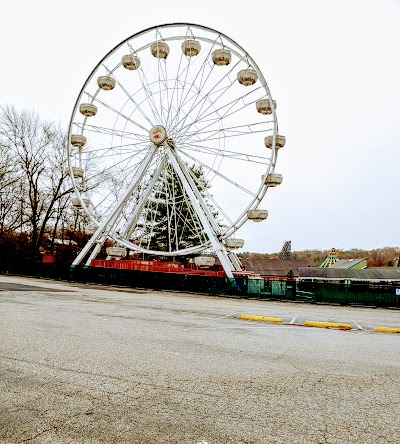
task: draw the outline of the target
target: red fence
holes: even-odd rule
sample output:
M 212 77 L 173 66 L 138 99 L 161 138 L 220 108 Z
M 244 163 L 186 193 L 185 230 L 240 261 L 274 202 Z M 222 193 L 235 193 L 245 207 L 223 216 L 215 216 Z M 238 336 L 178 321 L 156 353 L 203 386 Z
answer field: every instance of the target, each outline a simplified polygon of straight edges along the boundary
M 191 274 L 207 276 L 222 277 L 226 276 L 224 271 L 219 271 L 195 268 L 185 268 L 180 262 L 167 262 L 152 260 L 98 260 L 96 259 L 91 261 L 91 266 L 108 268 L 143 271 L 159 272 L 172 273 Z
M 55 261 L 55 256 L 52 254 L 50 254 L 42 253 L 42 262 L 47 263 L 54 263 Z

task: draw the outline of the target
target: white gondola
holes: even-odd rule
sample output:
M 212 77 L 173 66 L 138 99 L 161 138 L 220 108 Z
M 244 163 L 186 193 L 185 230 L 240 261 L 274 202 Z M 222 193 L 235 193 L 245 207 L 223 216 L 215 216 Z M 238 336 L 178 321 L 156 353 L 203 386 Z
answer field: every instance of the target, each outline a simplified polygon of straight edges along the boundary
M 256 102 L 256 107 L 258 112 L 264 115 L 271 114 L 272 114 L 272 110 L 270 100 L 268 99 L 261 99 Z M 272 100 L 272 103 L 275 110 L 277 106 L 277 105 L 275 100 Z
M 228 238 L 225 240 L 225 244 L 227 248 L 231 249 L 235 249 L 242 248 L 244 244 L 244 240 L 243 239 L 233 238 Z
M 230 64 L 231 60 L 231 53 L 229 50 L 225 49 L 218 49 L 212 52 L 212 59 L 215 65 L 220 66 L 224 66 Z
M 74 135 L 71 135 L 71 144 L 76 147 L 81 148 L 84 146 L 87 140 L 85 136 L 76 134 L 72 134 Z
M 86 117 L 90 117 L 95 116 L 97 112 L 97 108 L 95 105 L 88 103 L 83 103 L 82 105 L 81 103 L 79 109 L 81 114 L 82 114 Z
M 113 257 L 125 257 L 127 253 L 127 252 L 126 248 L 113 246 L 114 247 L 107 247 L 106 250 L 107 255 Z
M 72 166 L 72 170 L 74 178 L 84 178 L 84 168 L 74 166 L 73 168 Z
M 265 184 L 270 187 L 274 187 L 281 184 L 283 180 L 283 178 L 282 174 L 272 173 L 270 174 L 268 174 L 265 179 Z
M 88 224 L 90 225 L 86 225 L 84 230 L 87 235 L 93 235 L 96 231 L 98 227 L 97 226 L 93 224 Z
M 74 198 L 73 197 L 72 202 L 73 207 L 78 208 L 82 208 L 82 205 L 80 200 L 78 199 L 80 198 Z M 89 199 L 83 198 L 85 199 L 82 199 L 83 202 L 86 207 L 89 207 L 90 203 Z
M 194 258 L 194 263 L 199 267 L 205 268 L 212 267 L 215 263 L 215 258 L 211 256 L 199 256 Z
M 165 42 L 159 41 L 155 41 L 151 46 L 151 52 L 154 57 L 166 59 L 169 53 L 169 47 Z
M 256 222 L 260 222 L 265 220 L 268 216 L 268 212 L 267 210 L 259 209 L 248 210 L 247 215 L 248 219 L 253 221 Z
M 127 55 L 124 55 L 122 58 L 122 64 L 126 69 L 131 70 L 135 70 L 139 68 L 140 64 L 140 60 L 138 57 L 131 54 Z
M 116 81 L 111 77 L 109 76 L 101 76 L 97 78 L 97 83 L 100 88 L 104 90 L 110 90 L 114 89 Z
M 285 136 L 280 135 L 276 135 L 276 141 L 275 145 L 278 149 L 283 147 L 284 146 L 286 141 Z M 266 148 L 272 148 L 273 140 L 273 136 L 268 136 L 267 137 L 266 136 L 264 140 Z
M 200 43 L 196 40 L 188 39 L 183 42 L 181 46 L 184 54 L 189 57 L 196 56 L 200 53 L 201 47 Z
M 247 68 L 249 69 L 245 69 L 238 72 L 237 76 L 238 82 L 246 86 L 249 86 L 254 84 L 258 80 L 258 76 L 256 71 L 253 69 Z

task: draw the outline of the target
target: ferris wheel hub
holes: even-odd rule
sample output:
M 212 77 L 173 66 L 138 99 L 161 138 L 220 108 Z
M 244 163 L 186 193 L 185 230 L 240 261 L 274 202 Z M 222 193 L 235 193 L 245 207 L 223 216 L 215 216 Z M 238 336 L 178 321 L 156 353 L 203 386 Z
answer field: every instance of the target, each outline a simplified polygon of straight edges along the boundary
M 167 138 L 167 134 L 165 128 L 160 125 L 156 125 L 150 130 L 149 134 L 151 142 L 156 145 L 159 146 L 163 144 Z

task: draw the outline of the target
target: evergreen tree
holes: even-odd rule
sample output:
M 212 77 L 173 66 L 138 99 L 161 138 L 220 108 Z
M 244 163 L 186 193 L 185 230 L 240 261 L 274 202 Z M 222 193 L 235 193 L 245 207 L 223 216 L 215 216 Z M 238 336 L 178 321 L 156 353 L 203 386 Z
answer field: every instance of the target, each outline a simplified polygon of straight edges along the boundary
M 155 184 L 154 189 L 143 212 L 144 217 L 140 221 L 138 225 L 142 239 L 142 246 L 152 250 L 165 251 L 181 250 L 207 240 L 203 227 L 192 205 L 188 195 L 178 175 L 169 163 Z M 214 218 L 219 214 L 207 199 L 207 190 L 210 186 L 201 166 L 191 165 L 185 165 Z M 148 244 L 143 246 L 143 237 Z

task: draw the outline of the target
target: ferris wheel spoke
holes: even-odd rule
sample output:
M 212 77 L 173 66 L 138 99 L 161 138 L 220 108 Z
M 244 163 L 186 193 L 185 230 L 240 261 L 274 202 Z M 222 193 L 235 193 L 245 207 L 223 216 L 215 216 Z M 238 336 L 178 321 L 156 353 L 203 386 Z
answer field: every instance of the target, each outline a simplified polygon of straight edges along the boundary
M 89 160 L 93 163 L 96 162 L 102 169 L 99 174 L 111 174 L 109 175 L 115 174 L 122 170 L 126 171 L 129 168 L 136 167 L 142 161 L 145 156 L 140 156 L 139 158 L 135 155 L 127 156 L 111 164 L 110 163 L 116 156 L 112 154 L 100 157 L 93 157 Z
M 161 116 L 158 111 L 158 107 L 151 92 L 151 88 L 144 70 L 140 67 L 139 66 L 139 77 L 141 81 L 143 91 L 144 91 L 146 98 L 147 101 L 154 117 L 156 122 L 157 121 L 161 121 Z M 141 72 L 142 75 L 140 75 Z
M 178 96 L 179 91 L 180 77 L 180 72 L 183 59 L 183 52 L 182 52 L 180 57 L 179 64 L 177 70 L 177 75 L 175 79 L 174 80 L 174 84 L 171 98 L 169 102 L 168 116 L 167 121 L 166 123 L 167 127 L 172 126 L 172 124 L 174 117 L 172 117 L 172 110 L 174 98 L 175 94 L 176 96 L 177 104 L 177 108 L 175 109 L 179 109 L 178 101 L 179 99 L 179 94 Z M 187 80 L 188 71 L 189 73 L 190 59 L 189 62 L 181 73 L 186 72 L 186 76 L 184 82 L 185 84 Z M 175 115 L 176 117 L 176 113 L 175 111 Z
M 184 124 L 189 115 L 194 112 L 195 109 L 202 104 L 208 99 L 212 91 L 214 91 L 217 87 L 219 85 L 224 81 L 229 78 L 229 76 L 236 68 L 239 65 L 240 61 L 237 61 L 233 67 L 217 82 L 216 83 L 207 93 L 204 93 L 203 97 L 198 101 L 196 100 L 200 97 L 200 93 L 199 92 L 197 96 L 191 107 L 186 114 L 175 126 L 176 128 L 179 124 L 180 125 L 184 126 Z M 231 86 L 233 82 L 230 82 L 227 88 Z M 209 77 L 210 76 L 208 76 L 205 83 L 206 83 Z
M 198 236 L 201 240 L 202 243 L 208 240 L 205 235 L 203 227 L 200 221 L 198 216 L 195 211 L 187 194 L 188 193 L 183 192 L 183 197 L 182 208 L 179 214 L 179 219 L 183 226 L 179 239 L 180 244 L 184 239 L 186 228 L 186 232 L 195 233 L 197 238 Z M 183 190 L 184 190 L 183 185 L 181 185 Z
M 218 203 L 208 190 L 207 188 L 204 188 L 204 192 L 206 196 L 206 200 L 210 201 L 216 208 L 219 213 L 223 215 L 228 222 L 232 225 L 233 223 L 232 219 L 230 217 L 225 211 Z M 196 184 L 201 187 L 203 184 L 199 183 L 199 180 L 191 170 L 188 170 Z
M 243 95 L 223 105 L 219 108 L 213 109 L 210 113 L 205 115 L 203 113 L 187 125 L 181 128 L 181 132 L 182 131 L 192 126 L 201 122 L 207 122 L 207 119 L 212 122 L 215 121 L 221 121 L 237 113 L 242 111 L 249 106 L 255 103 L 256 99 L 248 103 L 244 102 L 244 99 L 257 90 L 251 92 Z M 235 109 L 233 112 L 229 112 L 241 101 L 245 104 L 239 108 Z M 219 114 L 225 107 L 229 107 L 223 114 Z M 212 119 L 209 119 L 210 117 L 215 115 L 219 116 Z M 208 111 L 211 107 L 210 105 L 204 112 Z M 212 123 L 203 128 L 204 129 L 211 125 Z M 265 123 L 274 123 L 270 121 Z M 212 103 L 215 105 L 215 102 Z
M 86 183 L 91 180 L 95 179 L 97 177 L 103 177 L 107 174 L 105 173 L 110 173 L 111 171 L 116 170 L 117 167 L 127 162 L 130 162 L 137 156 L 133 155 L 129 157 L 109 166 L 103 169 L 96 174 L 91 176 L 90 177 L 85 179 Z M 130 170 L 131 171 L 135 169 L 139 166 L 140 166 L 142 159 L 141 159 L 135 164 L 131 165 Z M 124 165 L 124 169 L 127 170 L 129 163 Z
M 162 159 L 159 166 L 156 170 L 152 175 L 145 189 L 137 203 L 131 215 L 125 232 L 124 237 L 129 238 L 136 227 L 141 214 L 145 206 L 147 200 L 154 187 L 155 184 L 159 178 L 162 171 L 165 166 L 165 161 L 166 160 Z
M 148 242 L 146 248 L 149 249 L 150 249 L 150 245 L 152 238 L 154 235 L 154 230 L 156 226 L 156 222 L 155 217 L 156 219 L 156 214 L 158 213 L 159 201 L 157 201 L 155 207 L 156 208 L 152 211 L 149 211 L 146 213 L 150 215 L 150 220 L 147 226 L 151 227 L 150 228 L 150 230 L 148 234 Z
M 174 124 L 170 130 L 173 135 L 175 131 L 176 133 L 177 128 L 181 121 L 180 119 L 181 111 L 183 112 L 184 107 L 191 102 L 195 102 L 191 106 L 193 107 L 200 93 L 201 89 L 201 84 L 203 80 L 204 72 L 207 65 L 206 59 L 201 68 L 197 74 L 194 81 L 191 82 L 189 89 L 188 89 L 183 100 L 183 96 L 184 88 L 182 88 L 182 99 L 178 108 L 179 111 L 174 120 Z M 193 89 L 197 90 L 197 94 L 193 97 L 189 97 L 189 95 Z M 209 72 L 204 82 L 205 84 L 212 74 L 213 67 Z M 200 86 L 198 87 L 195 86 L 197 78 L 200 74 Z M 182 120 L 184 121 L 186 116 L 191 112 L 190 108 L 185 114 Z
M 164 98 L 163 102 L 166 104 L 165 107 L 166 114 L 164 123 L 167 128 L 168 125 L 169 115 L 171 103 L 170 96 L 170 88 L 168 82 L 168 71 L 167 67 L 168 67 L 167 63 L 165 63 L 165 87 Z
M 102 101 L 96 97 L 92 96 L 93 97 L 93 101 L 100 104 L 114 113 L 120 117 L 126 120 L 141 129 L 146 132 L 146 134 L 150 131 L 137 122 L 134 121 L 127 116 L 117 110 L 111 106 Z
M 193 172 L 193 171 L 189 169 L 189 173 L 196 184 L 198 188 L 202 189 L 205 194 L 205 197 L 206 201 L 210 201 L 214 205 L 215 205 L 218 212 L 221 213 L 230 224 L 233 224 L 233 222 L 229 216 L 214 198 L 208 190 L 204 185 L 204 183 L 201 183 L 197 177 Z
M 264 134 L 267 132 L 274 131 L 271 129 L 254 130 L 246 132 L 245 131 L 239 132 L 233 132 L 232 130 L 227 133 L 229 134 L 222 134 L 222 135 L 219 133 L 224 133 L 225 131 L 226 130 L 222 129 L 218 131 L 217 132 L 218 136 L 216 137 L 211 137 L 212 135 L 209 136 L 200 140 L 202 142 L 210 141 L 215 140 L 220 140 L 221 138 L 228 139 L 234 137 L 238 137 L 247 136 L 251 134 L 255 134 L 260 133 Z
M 166 75 L 161 73 L 163 73 L 163 64 L 165 69 L 166 60 L 159 58 L 158 56 L 157 61 L 158 82 L 159 94 L 159 107 L 161 120 L 161 124 L 165 126 L 164 111 L 164 106 L 162 98 L 162 91 L 167 87 L 166 82 Z
M 107 202 L 107 201 L 111 196 L 112 195 L 112 191 L 110 191 L 102 200 L 92 207 L 96 211 L 103 206 L 101 205 L 105 203 L 103 202 Z
M 109 135 L 113 135 L 134 140 L 140 140 L 148 142 L 148 137 L 140 134 L 118 130 L 111 128 L 104 127 L 85 124 L 85 125 L 77 123 L 76 122 L 75 126 L 80 129 L 85 129 L 85 131 L 103 134 Z
M 158 122 L 160 120 L 160 116 L 157 111 L 157 107 L 155 102 L 151 94 L 150 93 L 150 88 L 149 83 L 147 79 L 146 74 L 142 67 L 143 66 L 139 66 L 138 72 L 138 76 L 142 85 L 142 88 L 146 96 L 147 102 L 151 104 L 150 108 L 154 119 L 154 121 Z M 133 48 L 129 42 L 127 42 L 127 45 L 129 49 L 132 54 L 136 53 L 136 52 Z
M 109 157 L 125 156 L 129 155 L 130 157 L 144 153 L 145 151 L 149 149 L 149 145 L 147 141 L 146 143 L 125 145 L 112 145 L 107 147 L 94 149 L 96 148 L 85 150 L 85 154 L 98 154 L 97 157 L 99 159 L 103 159 Z M 117 149 L 122 147 L 124 149 Z
M 144 112 L 139 103 L 136 102 L 123 85 L 113 73 L 113 77 L 116 82 L 123 92 L 124 92 L 130 102 L 131 101 L 134 105 L 135 107 L 150 125 L 151 127 L 154 126 L 154 121 L 153 123 L 145 112 Z
M 213 65 L 211 69 L 210 69 L 205 81 L 202 83 L 206 68 L 209 63 L 209 59 L 212 50 L 218 38 L 218 36 L 211 45 L 209 50 L 195 76 L 192 80 L 189 88 L 184 97 L 184 89 L 182 89 L 181 99 L 179 104 L 177 108 L 179 110 L 175 118 L 171 123 L 171 127 L 170 131 L 173 132 L 179 123 L 180 114 L 180 110 L 183 110 L 185 104 L 188 97 L 191 92 L 193 87 L 195 87 L 198 78 L 200 75 L 199 87 L 197 88 L 198 92 L 204 87 L 207 81 L 210 77 L 213 70 Z M 187 66 L 186 80 L 189 72 L 189 66 Z
M 181 221 L 183 228 L 180 234 L 179 241 L 180 245 L 184 241 L 185 233 L 185 229 L 197 235 L 201 244 L 208 241 L 207 237 L 205 236 L 203 228 L 195 212 L 188 201 L 188 199 L 185 195 L 185 203 L 189 211 L 181 216 Z
M 180 64 L 177 71 L 177 75 L 175 79 L 175 86 L 177 91 L 176 100 L 176 109 L 181 109 L 184 103 L 184 95 L 186 92 L 185 98 L 190 92 L 190 88 L 194 86 L 192 81 L 190 84 L 189 92 L 185 90 L 185 85 L 187 85 L 191 64 L 191 59 L 188 60 L 187 63 L 182 70 L 180 69 L 182 62 L 183 58 L 183 54 L 182 52 Z M 175 115 L 173 119 L 170 124 L 172 128 L 172 126 L 177 116 Z M 177 87 L 180 86 L 180 89 Z M 179 93 L 180 90 L 180 95 Z
M 98 153 L 104 151 L 111 151 L 115 154 L 117 154 L 123 152 L 127 152 L 131 153 L 136 151 L 132 148 L 142 145 L 146 145 L 145 148 L 149 146 L 148 142 L 141 142 L 143 143 L 136 144 L 128 143 L 130 144 L 116 145 L 110 145 L 106 147 L 102 148 L 85 149 L 85 154 Z M 143 151 L 143 148 L 137 150 L 137 152 L 139 152 Z
M 205 112 L 216 103 L 219 99 L 221 97 L 235 84 L 232 81 L 229 85 L 224 88 L 222 93 L 216 99 L 212 99 L 210 94 L 209 96 L 208 96 L 210 104 L 203 112 L 203 107 L 205 106 L 206 102 L 205 100 L 202 101 L 202 105 L 198 111 L 197 115 L 194 119 L 194 121 L 198 121 L 200 118 L 202 111 L 203 113 Z M 192 125 L 188 127 L 183 132 L 184 135 L 189 129 Z
M 231 159 L 249 162 L 255 163 L 263 165 L 269 165 L 271 158 L 266 158 L 266 157 L 248 154 L 245 152 L 240 152 L 223 149 L 201 145 L 196 143 L 186 143 L 184 147 L 180 147 L 179 150 L 187 150 L 191 151 L 193 150 L 201 153 L 208 154 L 214 156 L 218 156 Z M 186 147 L 188 145 L 190 149 Z
M 179 242 L 181 243 L 184 239 L 185 232 L 185 228 L 192 233 L 192 238 L 194 235 L 198 237 L 200 242 L 205 242 L 209 239 L 205 235 L 202 225 L 193 207 L 187 194 L 184 191 L 183 196 L 185 201 L 181 202 L 179 214 L 179 222 L 183 224 L 183 228 L 181 232 Z M 183 191 L 183 185 L 181 185 Z
M 218 113 L 224 109 L 224 108 L 229 107 L 221 116 L 224 118 L 229 117 L 234 114 L 243 110 L 249 106 L 254 105 L 259 97 L 253 99 L 247 103 L 245 101 L 246 98 L 262 89 L 261 86 L 257 88 L 230 101 L 216 109 L 206 115 L 202 114 L 199 116 L 199 120 L 205 119 L 214 113 Z M 243 101 L 243 106 L 230 112 L 239 102 Z M 207 109 L 206 111 L 210 108 Z
M 267 122 L 259 122 L 257 123 L 252 123 L 219 128 L 206 131 L 207 130 L 199 130 L 191 133 L 187 133 L 186 139 L 179 139 L 180 142 L 183 143 L 191 137 L 195 136 L 199 136 L 201 141 L 205 142 L 209 140 L 219 139 L 221 137 L 230 137 L 238 135 L 239 136 L 253 134 L 263 132 L 267 132 L 270 128 L 260 128 L 260 126 L 265 126 Z
M 167 190 L 166 194 L 167 204 L 168 226 L 169 232 L 168 241 L 169 251 L 172 251 L 172 247 L 175 243 L 175 249 L 178 249 L 177 242 L 177 236 L 176 213 L 176 204 L 175 187 L 170 185 L 167 181 Z M 172 210 L 168 211 L 168 197 L 171 196 L 172 203 L 171 204 L 171 209 Z
M 98 201 L 96 205 L 93 206 L 93 208 L 96 212 L 99 208 L 102 208 L 106 202 L 109 202 L 108 206 L 112 206 L 118 199 L 118 195 L 122 192 L 125 191 L 120 189 L 118 194 L 115 189 L 111 189 L 105 196 L 102 196 L 102 199 Z M 124 181 L 128 178 L 129 174 L 127 174 L 121 179 Z
M 205 163 L 200 161 L 200 160 L 193 157 L 187 153 L 182 152 L 184 155 L 193 161 L 197 164 L 201 165 L 209 171 L 225 180 L 227 182 L 233 185 L 239 189 L 240 189 L 249 195 L 256 198 L 256 194 L 229 178 L 225 175 L 221 173 L 217 170 L 211 167 Z
M 213 112 L 203 117 L 203 115 L 198 115 L 192 122 L 185 126 L 184 131 L 182 128 L 180 133 L 180 137 L 184 137 L 186 135 L 194 135 L 188 131 L 195 125 L 208 123 L 208 124 L 202 127 L 202 131 L 203 131 L 216 123 L 221 123 L 225 119 L 235 113 L 243 110 L 247 105 L 246 105 L 229 114 L 228 115 L 229 110 L 226 110 L 225 114 L 220 114 L 217 110 L 213 110 Z M 235 100 L 235 102 L 230 109 L 239 102 Z M 211 108 L 211 105 L 204 111 L 205 112 Z M 197 130 L 195 133 L 197 135 L 201 132 Z M 212 106 L 216 103 L 212 102 Z

